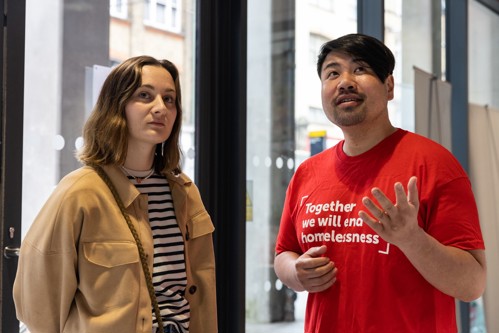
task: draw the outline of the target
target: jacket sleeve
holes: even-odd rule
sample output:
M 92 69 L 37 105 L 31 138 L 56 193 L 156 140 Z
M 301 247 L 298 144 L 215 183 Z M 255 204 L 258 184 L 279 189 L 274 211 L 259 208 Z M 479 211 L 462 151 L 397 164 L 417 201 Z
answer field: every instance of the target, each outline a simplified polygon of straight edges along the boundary
M 77 284 L 77 245 L 83 215 L 79 207 L 77 197 L 69 195 L 59 185 L 43 207 L 30 228 L 21 245 L 17 274 L 14 283 L 13 295 L 18 319 L 28 327 L 31 333 L 53 333 L 62 332 L 73 302 Z

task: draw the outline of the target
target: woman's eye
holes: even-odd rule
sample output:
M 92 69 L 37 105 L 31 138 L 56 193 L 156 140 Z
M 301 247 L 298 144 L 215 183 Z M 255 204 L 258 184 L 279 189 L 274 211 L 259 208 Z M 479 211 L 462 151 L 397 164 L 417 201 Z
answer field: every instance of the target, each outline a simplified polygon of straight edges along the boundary
M 149 93 L 148 93 L 144 91 L 143 92 L 139 92 L 138 97 L 142 98 L 143 99 L 148 99 L 150 97 Z
M 174 103 L 175 101 L 175 99 L 174 98 L 170 96 L 166 96 L 165 98 L 164 96 L 164 102 L 167 103 Z

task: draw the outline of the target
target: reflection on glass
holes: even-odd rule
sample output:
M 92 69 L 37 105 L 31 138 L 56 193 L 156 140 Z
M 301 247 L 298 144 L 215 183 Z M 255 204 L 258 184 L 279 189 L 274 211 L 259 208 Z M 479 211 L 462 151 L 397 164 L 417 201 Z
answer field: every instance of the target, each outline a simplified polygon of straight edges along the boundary
M 469 74 L 469 99 L 471 103 L 482 105 L 487 105 L 495 108 L 499 108 L 499 85 L 497 79 L 497 73 L 499 73 L 499 61 L 497 55 L 499 51 L 499 37 L 497 33 L 499 30 L 499 14 L 490 10 L 476 1 L 469 1 L 469 43 L 468 49 L 470 67 Z
M 137 1 L 116 0 L 70 5 L 66 2 L 42 2 L 35 0 L 26 1 L 25 110 L 23 185 L 23 202 L 30 203 L 23 205 L 23 231 L 25 232 L 56 183 L 66 174 L 79 166 L 73 153 L 81 143 L 81 128 L 92 107 L 102 83 L 110 67 L 129 57 L 144 54 L 171 60 L 179 69 L 183 92 L 184 122 L 182 140 L 184 151 L 190 151 L 184 158 L 184 168 L 187 174 L 194 177 L 194 134 L 193 85 L 194 71 L 193 65 L 194 43 L 193 35 L 195 20 L 192 0 L 159 0 Z M 170 22 L 151 29 L 149 19 L 152 8 L 157 9 L 163 23 Z M 38 177 L 42 172 L 45 177 Z
M 418 68 L 433 74 L 438 78 L 442 78 L 444 65 L 442 61 L 443 46 L 441 41 L 444 13 L 443 3 L 439 1 L 423 0 L 409 0 L 405 1 L 385 0 L 385 42 L 394 54 L 396 61 L 396 69 L 394 73 L 395 85 L 395 98 L 389 103 L 390 119 L 394 125 L 414 132 L 414 67 Z
M 499 86 L 497 82 L 496 75 L 499 71 L 499 61 L 497 55 L 499 51 L 499 41 L 497 31 L 499 31 L 499 25 L 498 14 L 485 7 L 476 1 L 469 1 L 469 20 L 468 29 L 469 43 L 468 48 L 469 60 L 469 99 L 470 103 L 493 108 L 499 108 Z M 470 333 L 487 333 L 487 321 L 489 325 L 489 332 L 496 331 L 499 327 L 499 321 L 496 316 L 499 300 L 495 297 L 487 297 L 497 293 L 497 283 L 492 282 L 488 284 L 484 297 L 470 303 Z M 490 226 L 487 221 L 484 221 L 484 231 L 487 230 L 485 225 Z M 490 182 L 489 175 L 485 175 L 487 184 Z M 494 272 L 494 268 L 489 268 L 489 272 Z M 495 270 L 497 277 L 497 267 Z M 487 278 L 491 281 L 490 276 Z
M 285 333 L 303 332 L 303 323 L 307 293 L 296 293 L 287 288 L 276 278 L 273 268 L 274 246 L 287 185 L 296 167 L 312 153 L 310 133 L 318 131 L 324 134 L 324 147 L 331 147 L 342 137 L 341 131 L 329 122 L 323 113 L 320 96 L 320 82 L 316 69 L 316 58 L 323 43 L 344 34 L 357 32 L 356 0 L 344 1 L 333 0 L 321 1 L 277 1 L 256 0 L 248 2 L 247 137 L 247 184 L 251 184 L 251 220 L 247 220 L 246 263 L 246 333 L 265 333 L 278 329 Z
M 189 176 L 194 177 L 194 68 L 194 43 L 195 19 L 194 0 L 142 0 L 138 1 L 124 0 L 96 1 L 50 1 L 26 0 L 25 88 L 24 112 L 22 235 L 24 235 L 54 187 L 64 175 L 80 166 L 74 156 L 75 149 L 81 146 L 81 132 L 83 124 L 94 103 L 87 103 L 98 91 L 97 86 L 103 79 L 95 80 L 95 68 L 108 68 L 132 56 L 146 54 L 159 58 L 166 58 L 175 63 L 179 69 L 183 94 L 182 99 L 184 115 L 181 143 L 184 152 L 183 169 Z M 26 329 L 21 325 L 21 332 Z

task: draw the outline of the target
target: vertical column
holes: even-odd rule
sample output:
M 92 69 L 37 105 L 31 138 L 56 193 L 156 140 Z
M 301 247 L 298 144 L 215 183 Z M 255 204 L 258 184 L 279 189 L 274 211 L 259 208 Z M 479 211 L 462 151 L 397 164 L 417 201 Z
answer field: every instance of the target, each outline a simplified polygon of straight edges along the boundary
M 452 85 L 451 113 L 452 131 L 455 135 L 452 135 L 452 151 L 466 171 L 468 168 L 468 79 L 468 71 L 462 69 L 468 69 L 468 0 L 455 0 L 453 1 L 446 1 L 446 78 Z
M 452 1 L 446 1 L 446 74 L 446 79 L 452 84 L 451 111 L 452 151 L 465 170 L 468 170 L 469 147 L 468 118 L 468 110 L 469 106 L 468 99 L 468 62 L 468 0 L 454 0 Z M 459 306 L 461 329 L 461 333 L 470 333 L 470 307 L 469 303 L 459 302 Z
M 384 39 L 384 0 L 358 0 L 358 32 L 368 34 L 379 39 L 383 41 Z
M 2 46 L 0 74 L 1 91 L 0 98 L 0 223 L 0 237 L 1 251 L 0 255 L 1 315 L 1 332 L 14 332 L 19 329 L 19 322 L 16 318 L 14 304 L 12 297 L 12 288 L 15 276 L 17 264 L 17 259 L 15 255 L 10 256 L 5 251 L 6 247 L 19 248 L 21 239 L 22 166 L 23 142 L 23 112 L 24 92 L 25 28 L 26 2 L 22 0 L 14 1 L 0 0 L 0 23 L 3 28 L 0 38 Z
M 275 163 L 276 159 L 280 158 L 286 161 L 295 157 L 295 37 L 295 2 L 285 0 L 273 0 L 271 15 L 271 85 L 271 160 Z M 285 167 L 276 169 L 275 164 L 271 168 L 271 180 L 270 227 L 270 235 L 269 244 L 275 244 L 287 186 L 294 171 Z M 270 300 L 270 321 L 294 321 L 294 300 L 296 296 L 295 292 L 284 286 L 281 290 L 271 289 Z M 277 278 L 272 265 L 269 269 L 270 283 L 274 285 Z
M 208 211 L 215 225 L 214 241 L 216 262 L 218 315 L 219 332 L 244 332 L 245 322 L 245 239 L 246 167 L 245 163 L 246 151 L 246 21 L 247 5 L 245 0 L 221 0 L 215 1 L 197 0 L 196 71 L 196 94 L 195 98 L 196 124 L 195 136 L 196 146 L 195 178 Z

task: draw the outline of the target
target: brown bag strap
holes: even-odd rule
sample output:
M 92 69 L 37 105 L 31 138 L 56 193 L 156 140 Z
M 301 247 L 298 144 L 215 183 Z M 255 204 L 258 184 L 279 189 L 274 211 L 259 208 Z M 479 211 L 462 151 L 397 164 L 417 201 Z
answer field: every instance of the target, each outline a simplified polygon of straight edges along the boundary
M 144 250 L 144 249 L 137 232 L 130 219 L 126 211 L 123 203 L 119 196 L 117 191 L 109 177 L 100 166 L 96 165 L 92 165 L 92 166 L 107 185 L 111 191 L 118 205 L 135 240 L 138 250 L 149 293 L 158 324 L 158 328 L 157 332 L 162 333 L 164 332 L 162 319 L 157 301 L 155 294 L 151 273 L 150 273 L 147 261 L 147 255 Z

